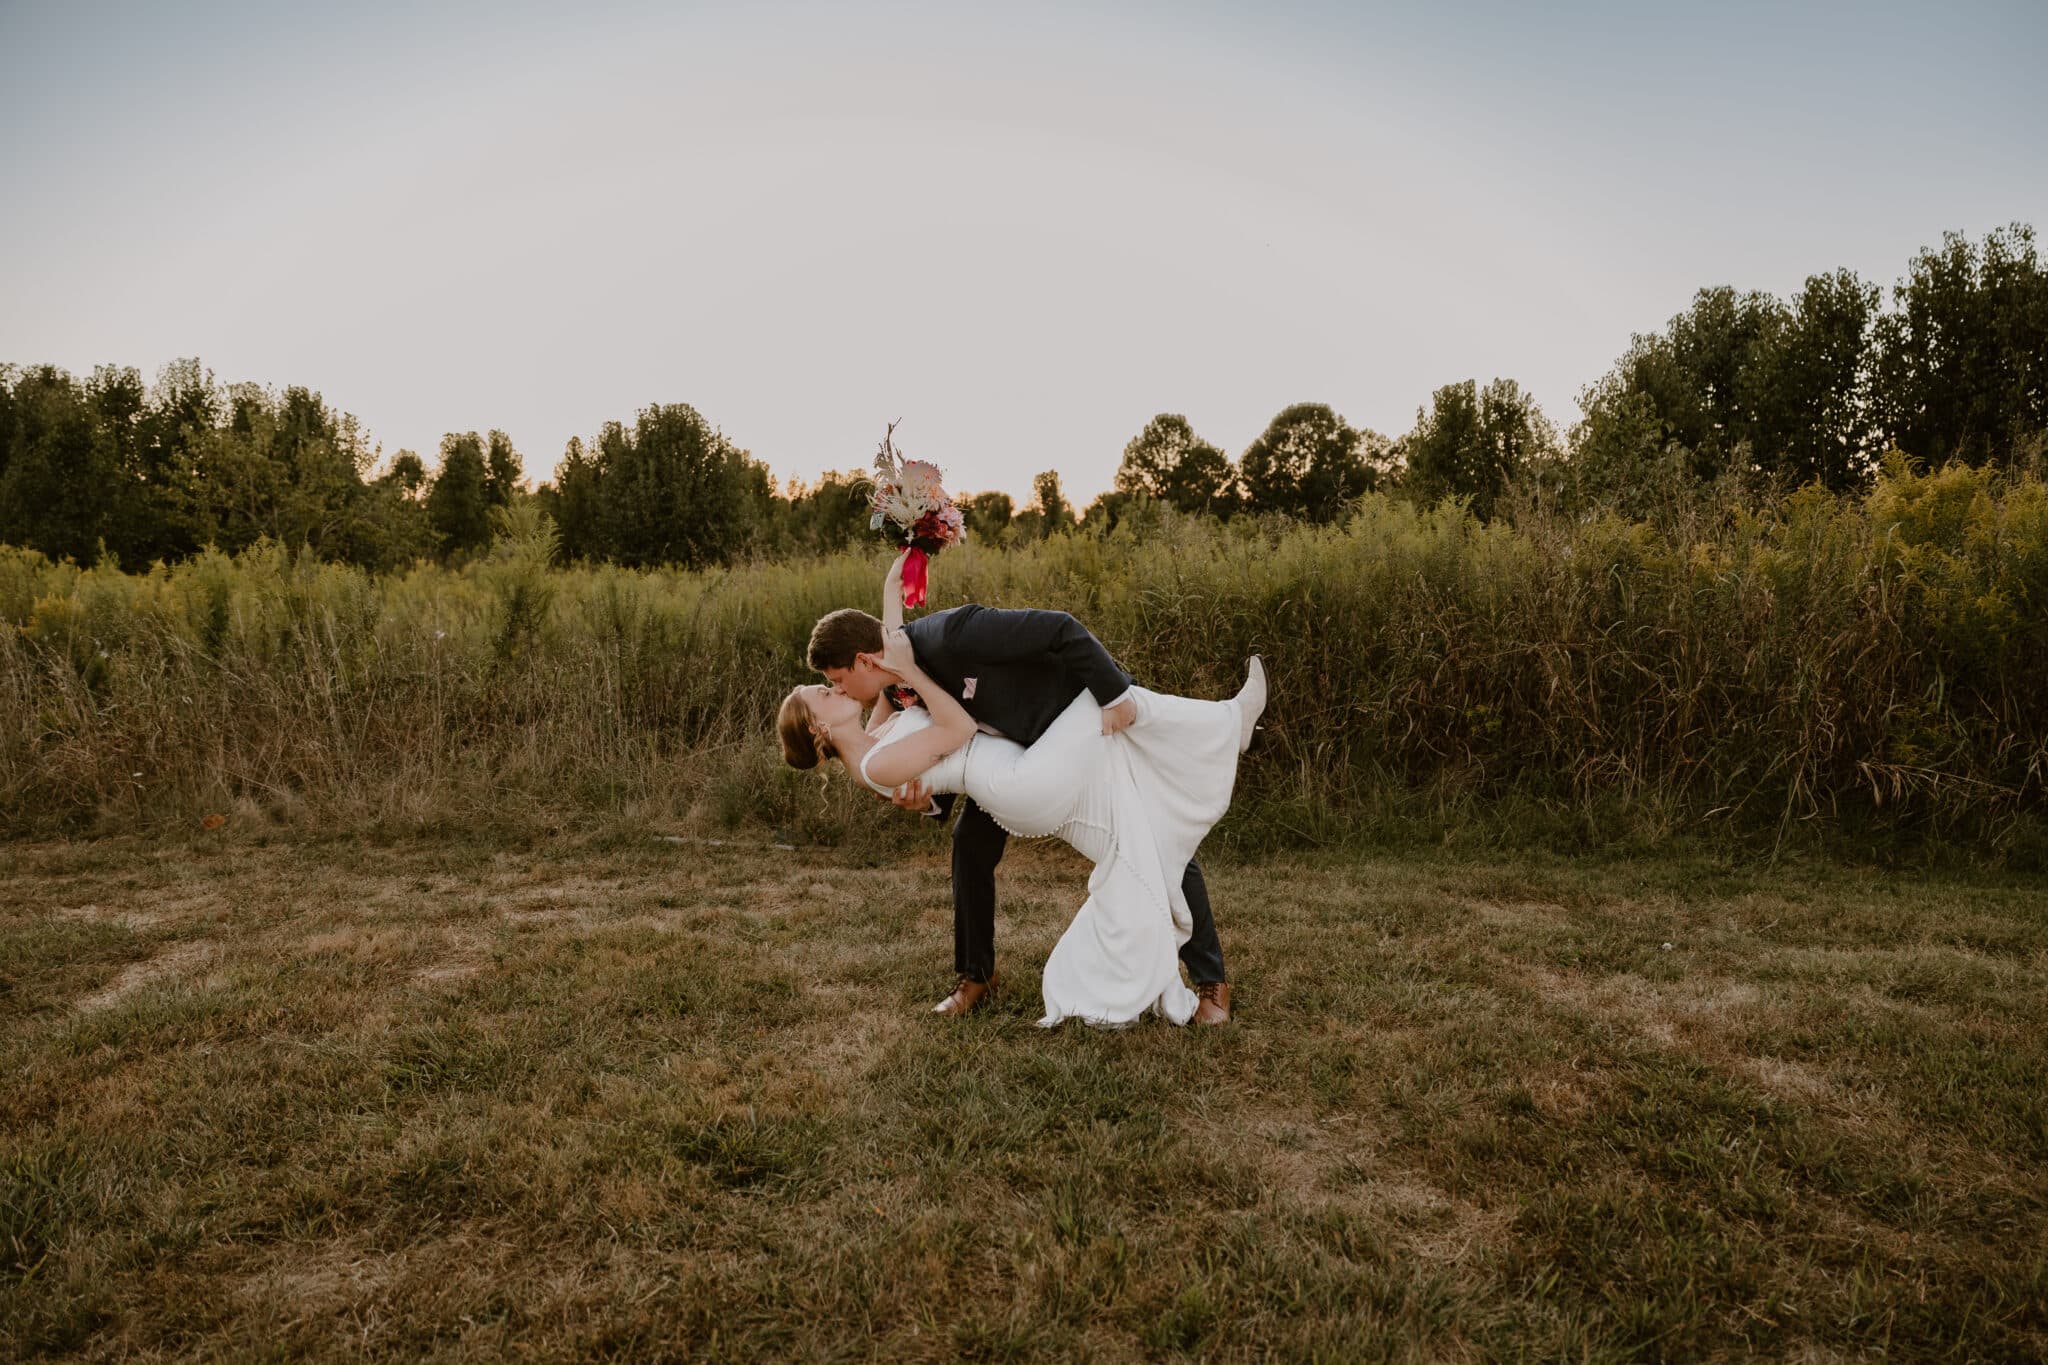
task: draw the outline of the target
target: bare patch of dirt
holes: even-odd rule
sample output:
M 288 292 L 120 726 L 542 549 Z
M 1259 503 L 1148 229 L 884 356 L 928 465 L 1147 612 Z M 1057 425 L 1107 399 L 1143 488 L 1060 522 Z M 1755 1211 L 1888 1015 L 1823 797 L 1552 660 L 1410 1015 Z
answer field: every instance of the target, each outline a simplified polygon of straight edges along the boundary
M 236 1296 L 253 1306 L 275 1309 L 288 1321 L 301 1321 L 318 1316 L 380 1290 L 393 1280 L 395 1258 L 349 1241 L 298 1252 L 281 1254 L 236 1286 Z
M 397 928 L 348 926 L 311 935 L 303 941 L 304 951 L 310 954 L 346 957 L 358 962 L 371 963 L 391 961 L 404 955 L 411 945 L 413 935 Z
M 1468 899 L 1460 902 L 1488 926 L 1504 929 L 1527 930 L 1533 929 L 1554 930 L 1566 928 L 1569 923 L 1569 912 L 1564 906 L 1553 903 L 1532 901 L 1504 902 Z
M 143 930 L 155 927 L 162 923 L 164 916 L 159 913 L 91 904 L 59 907 L 54 911 L 57 917 L 64 920 L 118 924 L 130 930 Z
M 1425 1262 L 1441 1265 L 1454 1265 L 1466 1261 L 1477 1252 L 1484 1255 L 1504 1242 L 1516 1216 L 1512 1200 L 1486 1206 L 1467 1201 L 1445 1199 L 1444 1218 L 1433 1230 L 1416 1238 L 1412 1245 L 1417 1256 Z
M 1836 1087 L 1824 1074 L 1812 1066 L 1784 1059 L 1768 1057 L 1750 1057 L 1742 1059 L 1739 1065 L 1743 1072 L 1772 1093 L 1787 1099 L 1809 1100 L 1831 1096 L 1836 1092 Z
M 1315 1118 L 1306 1114 L 1246 1116 L 1235 1112 L 1181 1117 L 1180 1122 L 1196 1150 L 1228 1155 L 1233 1162 L 1247 1162 L 1256 1172 L 1259 1188 L 1293 1210 L 1318 1211 L 1335 1206 L 1353 1207 L 1361 1203 L 1359 1172 L 1369 1170 L 1383 1137 L 1367 1115 L 1351 1113 L 1338 1118 Z
M 130 964 L 107 986 L 77 1002 L 79 1011 L 92 1011 L 110 1007 L 134 992 L 164 979 L 189 973 L 212 957 L 215 947 L 210 943 L 203 940 L 173 945 L 145 962 Z
M 213 918 L 226 909 L 222 899 L 211 891 L 196 892 L 168 892 L 150 895 L 144 903 L 93 903 L 55 907 L 53 912 L 58 918 L 75 921 L 118 924 L 131 930 L 140 931 L 191 920 Z
M 906 1011 L 872 1008 L 856 1008 L 804 1027 L 794 1040 L 808 1062 L 822 1074 L 856 1084 L 865 1080 L 907 1029 L 911 1019 Z
M 1566 1073 L 1531 1075 L 1524 1084 L 1540 1113 L 1559 1118 L 1576 1118 L 1585 1112 L 1593 1103 L 1593 1096 L 1584 1080 Z
M 413 972 L 410 978 L 414 983 L 425 986 L 443 985 L 468 979 L 477 975 L 489 961 L 489 941 L 486 935 L 466 930 L 444 929 L 440 936 L 439 950 L 435 960 Z
M 1580 1012 L 1624 1020 L 1640 1035 L 1662 1046 L 1677 1046 L 1682 1032 L 1693 1042 L 1702 1035 L 1717 1036 L 1731 1029 L 1739 1018 L 1766 1006 L 1766 993 L 1755 983 L 1717 978 L 1660 983 L 1629 974 L 1593 978 L 1533 968 L 1524 977 L 1544 998 Z
M 596 878 L 569 876 L 541 884 L 492 892 L 490 898 L 502 905 L 523 906 L 539 902 L 553 905 L 566 902 L 576 905 L 608 905 L 620 899 L 623 883 L 617 878 Z

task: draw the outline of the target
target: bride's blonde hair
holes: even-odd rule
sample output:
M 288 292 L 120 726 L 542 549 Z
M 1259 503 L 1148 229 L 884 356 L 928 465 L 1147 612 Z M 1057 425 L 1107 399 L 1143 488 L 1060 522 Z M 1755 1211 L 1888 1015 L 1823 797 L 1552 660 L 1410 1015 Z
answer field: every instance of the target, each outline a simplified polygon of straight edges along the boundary
M 814 716 L 800 686 L 791 691 L 780 706 L 777 719 L 778 734 L 785 762 L 792 768 L 806 770 L 816 767 L 820 761 L 838 756 L 829 736 L 818 733 Z

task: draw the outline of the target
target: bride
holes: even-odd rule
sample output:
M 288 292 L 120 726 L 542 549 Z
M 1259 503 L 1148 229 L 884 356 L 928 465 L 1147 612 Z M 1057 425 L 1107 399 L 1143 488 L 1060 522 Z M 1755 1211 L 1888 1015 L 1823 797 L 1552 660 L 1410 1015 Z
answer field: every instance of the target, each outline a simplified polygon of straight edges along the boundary
M 777 723 L 786 762 L 803 770 L 832 757 L 885 797 L 918 780 L 933 793 L 964 793 L 1013 836 L 1058 837 L 1094 863 L 1086 900 L 1053 950 L 1043 973 L 1044 1027 L 1071 1017 L 1106 1027 L 1130 1023 L 1149 1010 L 1179 1025 L 1194 1015 L 1198 998 L 1181 980 L 1177 952 L 1192 930 L 1181 878 L 1198 845 L 1229 805 L 1238 762 L 1266 700 L 1262 661 L 1253 656 L 1244 688 L 1232 700 L 1204 701 L 1132 688 L 1136 721 L 1105 735 L 1101 705 L 1084 689 L 1030 747 L 981 731 L 960 700 L 925 671 L 900 623 L 900 556 L 884 584 L 885 626 L 881 667 L 916 692 L 924 706 L 895 712 L 880 704 L 864 728 L 861 702 L 832 685 L 814 684 L 794 688 L 782 705 Z

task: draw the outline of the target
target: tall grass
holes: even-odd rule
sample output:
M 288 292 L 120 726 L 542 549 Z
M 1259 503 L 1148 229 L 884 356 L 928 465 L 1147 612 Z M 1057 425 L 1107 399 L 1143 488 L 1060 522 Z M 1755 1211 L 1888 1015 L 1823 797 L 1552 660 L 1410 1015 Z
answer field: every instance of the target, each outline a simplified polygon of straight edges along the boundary
M 1539 514 L 1483 525 L 1460 511 L 1369 497 L 1342 527 L 1185 520 L 1155 508 L 1102 537 L 1070 536 L 1018 547 L 964 546 L 935 564 L 933 607 L 965 601 L 1066 608 L 1085 620 L 1142 682 L 1169 691 L 1226 696 L 1251 651 L 1268 656 L 1275 700 L 1225 836 L 1264 844 L 1487 830 L 1569 842 L 1721 831 L 1764 843 L 1811 831 L 1861 841 L 1937 838 L 2038 858 L 2048 743 L 2048 491 L 2038 479 L 1957 467 L 1926 474 L 1895 463 L 1861 500 L 1805 491 L 1763 508 L 1713 503 L 1652 523 Z M 818 614 L 876 601 L 883 551 L 696 573 L 551 566 L 551 533 L 529 516 L 479 564 L 379 578 L 262 548 L 127 576 L 0 548 L 0 817 L 12 831 L 38 833 L 196 820 L 213 811 L 355 828 L 620 819 L 715 826 L 757 820 L 820 839 L 877 817 L 866 801 L 778 768 L 768 733 L 774 701 L 805 674 L 801 648 Z

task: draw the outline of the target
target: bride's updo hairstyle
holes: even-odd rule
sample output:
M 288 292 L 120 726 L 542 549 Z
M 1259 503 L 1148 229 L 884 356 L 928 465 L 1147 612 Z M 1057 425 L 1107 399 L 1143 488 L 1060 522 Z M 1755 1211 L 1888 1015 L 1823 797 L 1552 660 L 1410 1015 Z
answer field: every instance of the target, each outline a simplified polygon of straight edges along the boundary
M 837 756 L 829 738 L 820 738 L 815 734 L 813 715 L 799 687 L 789 693 L 779 708 L 777 726 L 784 759 L 788 766 L 800 770 L 811 770 L 823 759 L 830 759 Z

